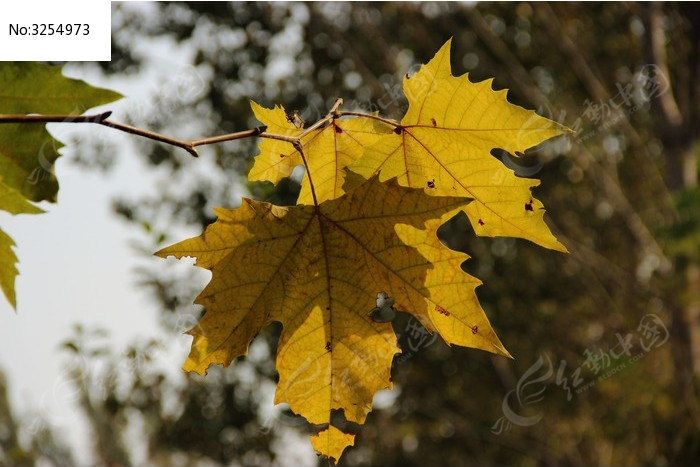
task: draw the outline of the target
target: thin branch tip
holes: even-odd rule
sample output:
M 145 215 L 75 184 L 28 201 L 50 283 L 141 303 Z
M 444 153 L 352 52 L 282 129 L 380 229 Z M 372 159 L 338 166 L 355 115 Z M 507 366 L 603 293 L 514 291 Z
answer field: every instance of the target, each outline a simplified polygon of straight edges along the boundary
M 342 98 L 337 98 L 334 104 L 330 110 L 328 114 L 334 118 L 337 118 L 338 114 L 338 110 L 339 108 L 343 103 L 344 102 Z
M 200 157 L 198 152 L 195 148 L 194 146 L 188 146 L 183 148 L 191 155 L 196 158 Z

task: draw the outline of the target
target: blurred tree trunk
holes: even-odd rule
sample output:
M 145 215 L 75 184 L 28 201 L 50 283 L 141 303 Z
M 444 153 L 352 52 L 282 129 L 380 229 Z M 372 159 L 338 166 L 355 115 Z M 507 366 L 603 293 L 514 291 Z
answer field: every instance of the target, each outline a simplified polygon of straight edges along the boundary
M 668 29 L 669 17 L 665 15 L 663 5 L 657 2 L 643 5 L 646 32 L 648 59 L 667 80 L 670 87 L 655 100 L 656 111 L 664 118 L 659 135 L 665 149 L 668 188 L 674 193 L 696 189 L 698 185 L 698 130 L 700 123 L 697 81 L 700 77 L 700 31 L 697 26 L 700 22 L 700 9 L 697 4 L 687 4 L 681 6 L 691 26 L 688 40 L 681 40 L 684 34 L 681 27 Z M 699 424 L 697 379 L 700 375 L 700 268 L 694 260 L 682 254 L 673 258 L 675 274 L 682 279 L 677 287 L 671 287 L 669 293 L 674 294 L 666 301 L 670 306 L 673 362 L 678 395 L 682 403 L 677 406 L 679 433 L 671 447 L 677 453 L 682 447 L 684 432 L 696 430 Z M 668 44 L 673 44 L 675 60 L 686 67 L 673 67 L 681 71 L 673 75 L 670 70 Z M 686 102 L 679 103 L 676 96 L 684 96 Z

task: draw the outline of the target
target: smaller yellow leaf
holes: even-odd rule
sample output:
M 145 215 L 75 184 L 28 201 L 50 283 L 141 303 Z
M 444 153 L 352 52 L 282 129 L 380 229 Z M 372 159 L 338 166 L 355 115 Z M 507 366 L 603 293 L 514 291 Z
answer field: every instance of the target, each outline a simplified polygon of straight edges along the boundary
M 325 127 L 310 132 L 302 137 L 301 142 L 311 177 L 306 173 L 303 179 L 298 204 L 314 205 L 314 193 L 318 203 L 338 198 L 346 192 L 346 173 L 344 168 L 362 157 L 366 148 L 376 144 L 382 135 L 390 133 L 391 127 L 374 119 L 361 117 L 331 119 Z M 290 176 L 295 167 L 304 163 L 303 158 L 290 142 L 273 139 L 263 138 L 259 145 L 259 152 L 247 178 L 252 181 L 270 181 L 276 185 L 282 178 Z M 305 131 L 291 122 L 284 108 L 279 105 L 269 110 L 251 101 L 256 118 L 267 127 L 267 132 L 286 136 L 297 137 Z
M 304 138 L 303 147 L 309 168 L 318 202 L 335 199 L 343 195 L 346 191 L 346 173 L 343 169 L 360 158 L 364 154 L 365 148 L 375 144 L 383 134 L 387 134 L 390 130 L 388 125 L 369 118 L 356 117 L 339 120 L 334 120 L 326 127 L 311 138 Z M 298 201 L 299 204 L 313 204 L 313 199 L 309 179 L 305 176 Z
M 250 181 L 264 181 L 268 180 L 276 184 L 282 179 L 290 176 L 294 168 L 303 163 L 299 154 L 289 142 L 263 138 L 259 145 L 260 154 L 255 158 L 255 162 L 248 175 Z M 288 121 L 285 109 L 281 106 L 276 106 L 272 109 L 265 108 L 251 100 L 251 106 L 256 118 L 266 126 L 269 133 L 287 136 L 299 136 L 304 130 L 296 127 L 292 122 Z
M 349 446 L 353 446 L 355 435 L 345 433 L 330 424 L 328 428 L 310 437 L 313 448 L 319 453 L 328 457 L 333 464 L 337 462 L 345 449 Z

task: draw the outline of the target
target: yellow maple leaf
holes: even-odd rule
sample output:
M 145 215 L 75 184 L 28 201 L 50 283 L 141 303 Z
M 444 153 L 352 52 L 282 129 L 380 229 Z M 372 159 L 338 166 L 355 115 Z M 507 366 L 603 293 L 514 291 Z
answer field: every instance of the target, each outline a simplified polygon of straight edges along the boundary
M 211 364 L 229 365 L 235 358 L 246 353 L 251 340 L 264 327 L 275 320 L 282 323 L 283 329 L 278 348 L 277 367 L 280 377 L 274 402 L 288 402 L 293 411 L 317 425 L 330 423 L 331 409 L 342 409 L 347 420 L 363 424 L 377 390 L 391 387 L 390 371 L 393 356 L 400 351 L 390 323 L 374 322 L 368 315 L 381 291 L 395 298 L 397 308 L 413 315 L 431 331 L 436 330 L 445 341 L 508 355 L 492 329 L 473 291 L 480 282 L 459 269 L 466 256 L 442 246 L 436 235 L 437 228 L 466 206 L 467 198 L 426 196 L 423 190 L 400 187 L 394 179 L 382 184 L 374 177 L 341 197 L 315 206 L 280 207 L 246 199 L 241 207 L 234 210 L 216 209 L 218 220 L 200 235 L 159 251 L 157 256 L 196 256 L 196 265 L 212 271 L 212 280 L 195 301 L 207 308 L 198 325 L 188 332 L 195 337 L 184 369 L 203 374 Z M 341 438 L 332 430 L 314 444 L 324 454 L 335 457 L 349 438 Z
M 312 173 L 314 190 L 318 203 L 339 197 L 344 193 L 345 173 L 343 168 L 361 157 L 366 147 L 378 141 L 380 137 L 392 131 L 388 125 L 367 117 L 354 117 L 356 118 L 331 119 L 325 127 L 307 133 L 300 140 L 309 169 L 304 176 L 298 201 L 299 204 L 315 204 L 308 175 Z M 248 175 L 250 181 L 270 181 L 276 184 L 282 179 L 290 176 L 295 166 L 304 165 L 302 157 L 289 141 L 263 138 L 259 145 L 260 154 L 256 156 L 254 164 Z M 251 101 L 252 109 L 257 119 L 267 127 L 267 132 L 279 135 L 297 137 L 304 133 L 304 128 L 298 128 L 293 119 L 289 118 L 284 108 L 278 105 L 269 110 Z
M 509 103 L 506 98 L 507 90 L 493 91 L 491 79 L 473 84 L 466 75 L 456 77 L 452 75 L 450 63 L 450 39 L 437 53 L 433 59 L 413 76 L 404 78 L 404 91 L 409 103 L 408 111 L 392 134 L 384 136 L 365 152 L 364 156 L 348 167 L 367 178 L 379 172 L 381 181 L 396 177 L 402 186 L 428 188 L 427 193 L 438 196 L 464 196 L 474 199 L 465 210 L 478 236 L 507 236 L 523 238 L 548 248 L 563 251 L 567 250 L 552 234 L 543 219 L 543 204 L 532 196 L 531 188 L 539 184 L 539 180 L 520 178 L 490 154 L 493 149 L 500 148 L 514 154 L 521 153 L 545 140 L 564 133 L 567 129 L 530 111 Z

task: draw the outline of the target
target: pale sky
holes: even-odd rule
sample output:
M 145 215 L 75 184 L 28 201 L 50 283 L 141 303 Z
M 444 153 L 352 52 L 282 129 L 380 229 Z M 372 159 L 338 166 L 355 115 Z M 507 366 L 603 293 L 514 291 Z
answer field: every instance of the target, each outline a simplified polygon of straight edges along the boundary
M 59 124 L 49 126 L 51 133 L 65 140 L 72 134 L 99 131 L 115 141 L 124 140 L 124 152 L 118 164 L 107 176 L 80 168 L 70 162 L 72 151 L 67 147 L 55 167 L 60 184 L 58 204 L 43 203 L 46 214 L 13 216 L 0 212 L 0 225 L 15 240 L 20 274 L 16 281 L 18 307 L 16 314 L 4 299 L 0 301 L 0 366 L 8 378 L 11 402 L 20 417 L 39 413 L 59 433 L 69 434 L 72 444 L 79 443 L 84 432 L 73 403 L 75 396 L 65 377 L 66 353 L 59 351 L 61 343 L 71 335 L 74 324 L 79 323 L 88 328 L 108 329 L 111 344 L 118 350 L 140 338 L 164 336 L 157 323 L 158 312 L 155 303 L 146 290 L 136 286 L 135 267 L 156 263 L 166 266 L 164 260 L 139 254 L 129 244 L 139 237 L 139 232 L 111 212 L 111 201 L 117 194 L 134 196 L 147 191 L 152 181 L 135 151 L 128 151 L 132 137 L 104 128 Z M 185 357 L 190 338 L 182 335 L 172 348 L 172 367 L 176 371 Z M 127 85 L 114 85 L 115 89 L 125 94 L 136 92 Z M 107 107 L 116 111 L 129 103 L 124 101 Z M 101 84 L 93 78 L 92 84 Z
M 0 367 L 8 379 L 10 399 L 16 416 L 32 423 L 39 415 L 78 450 L 80 463 L 89 463 L 86 427 L 74 404 L 76 395 L 67 380 L 65 366 L 68 354 L 60 350 L 61 343 L 71 336 L 73 326 L 79 323 L 88 329 L 101 328 L 108 331 L 110 347 L 117 353 L 136 341 L 166 336 L 158 324 L 158 308 L 146 290 L 137 286 L 135 268 L 155 265 L 168 268 L 189 266 L 138 253 L 130 243 L 141 238 L 138 229 L 114 216 L 110 203 L 118 195 L 134 198 L 154 190 L 156 175 L 149 171 L 133 144 L 137 137 L 106 128 L 82 124 L 50 124 L 49 131 L 60 140 L 69 142 L 74 135 L 88 134 L 93 139 L 105 138 L 117 143 L 121 150 L 116 166 L 106 175 L 82 169 L 71 162 L 75 153 L 71 147 L 64 148 L 55 168 L 60 185 L 57 204 L 41 203 L 46 214 L 13 216 L 0 211 L 0 226 L 15 240 L 20 274 L 16 280 L 17 312 L 2 298 L 0 302 Z M 67 65 L 63 74 L 117 90 L 129 98 L 102 108 L 114 111 L 114 116 L 122 121 L 126 115 L 132 115 L 157 94 L 169 92 L 168 85 L 175 87 L 181 84 L 172 78 L 180 71 L 189 72 L 189 57 L 161 42 L 157 48 L 144 45 L 134 52 L 148 56 L 145 68 L 136 80 L 111 80 L 75 66 Z M 173 376 L 177 379 L 192 338 L 183 335 L 172 342 L 163 367 L 173 368 Z M 173 238 L 185 238 L 199 233 L 172 231 Z M 199 270 L 204 281 L 209 273 Z M 116 157 L 108 153 L 99 157 Z

